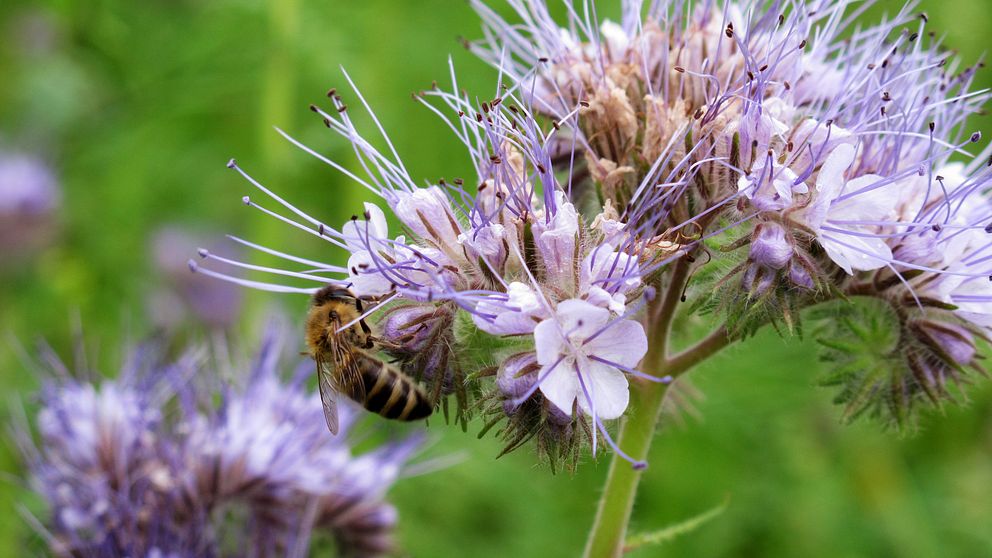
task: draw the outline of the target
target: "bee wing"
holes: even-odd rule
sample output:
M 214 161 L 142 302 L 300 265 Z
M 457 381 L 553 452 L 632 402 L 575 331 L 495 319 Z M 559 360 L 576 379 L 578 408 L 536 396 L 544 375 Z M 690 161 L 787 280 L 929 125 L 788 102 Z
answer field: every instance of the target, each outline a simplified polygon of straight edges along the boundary
M 330 343 L 332 347 L 332 356 L 334 360 L 335 373 L 331 377 L 337 390 L 346 393 L 355 401 L 364 404 L 366 397 L 365 385 L 359 365 L 358 359 L 362 353 L 355 348 L 350 349 L 332 339 Z
M 339 428 L 339 423 L 337 410 L 335 389 L 332 380 L 332 375 L 333 371 L 328 368 L 331 364 L 318 357 L 316 358 L 317 368 L 318 387 L 322 403 L 325 420 L 330 431 L 333 435 L 337 435 Z

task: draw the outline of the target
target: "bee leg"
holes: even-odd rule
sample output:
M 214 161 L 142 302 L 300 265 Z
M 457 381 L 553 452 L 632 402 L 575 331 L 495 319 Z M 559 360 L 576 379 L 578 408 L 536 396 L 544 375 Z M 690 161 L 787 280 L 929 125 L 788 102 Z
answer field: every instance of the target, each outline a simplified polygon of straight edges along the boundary
M 402 345 L 381 339 L 370 335 L 368 338 L 370 343 L 377 344 L 381 348 L 387 350 L 398 350 L 402 348 Z

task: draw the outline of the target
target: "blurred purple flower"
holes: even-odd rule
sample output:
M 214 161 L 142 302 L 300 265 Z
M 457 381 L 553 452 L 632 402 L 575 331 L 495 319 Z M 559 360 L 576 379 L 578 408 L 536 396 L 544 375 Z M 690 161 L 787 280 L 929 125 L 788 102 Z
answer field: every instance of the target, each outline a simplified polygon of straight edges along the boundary
M 57 213 L 61 203 L 61 190 L 54 172 L 45 162 L 35 156 L 0 152 L 0 247 L 5 255 L 0 262 L 0 268 L 7 268 L 33 254 L 50 243 L 54 237 L 57 224 Z
M 50 511 L 45 534 L 54 554 L 71 556 L 228 556 L 253 548 L 258 556 L 305 556 L 313 533 L 329 532 L 345 556 L 379 556 L 392 550 L 392 533 L 397 519 L 395 509 L 383 499 L 387 490 L 403 473 L 404 467 L 423 439 L 419 435 L 390 441 L 364 454 L 354 454 L 347 434 L 358 413 L 351 405 L 341 408 L 342 433 L 335 437 L 327 434 L 319 398 L 301 383 L 312 371 L 300 365 L 290 380 L 284 380 L 281 342 L 275 328 L 268 328 L 257 356 L 245 366 L 236 386 L 207 387 L 219 375 L 203 370 L 202 351 L 193 350 L 174 362 L 164 358 L 161 352 L 150 346 L 133 347 L 116 380 L 77 380 L 55 359 L 48 359 L 54 372 L 44 389 L 37 421 L 40 438 L 37 445 L 25 431 L 20 438 L 30 468 L 32 485 L 47 501 Z M 241 369 L 240 362 L 217 362 L 219 370 Z
M 240 251 L 229 243 L 221 242 L 219 238 L 208 241 L 173 226 L 160 228 L 153 236 L 151 242 L 155 268 L 165 284 L 165 289 L 154 291 L 148 302 L 154 323 L 171 329 L 190 316 L 196 321 L 213 328 L 224 329 L 231 327 L 237 321 L 242 309 L 243 291 L 228 283 L 215 281 L 202 276 L 189 273 L 187 262 L 190 252 L 199 250 L 215 252 L 222 257 L 237 257 Z

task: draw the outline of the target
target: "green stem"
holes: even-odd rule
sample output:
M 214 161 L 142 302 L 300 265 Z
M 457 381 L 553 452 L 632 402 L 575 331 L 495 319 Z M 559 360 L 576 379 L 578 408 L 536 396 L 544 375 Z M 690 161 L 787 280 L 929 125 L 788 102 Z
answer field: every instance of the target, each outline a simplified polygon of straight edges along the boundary
M 686 260 L 680 260 L 673 273 L 667 290 L 656 308 L 648 313 L 653 317 L 648 329 L 654 339 L 644 360 L 643 371 L 659 378 L 665 375 L 676 377 L 725 347 L 730 341 L 726 331 L 722 326 L 695 345 L 669 358 L 667 350 L 671 325 L 690 267 Z M 585 558 L 616 558 L 622 555 L 627 531 L 639 482 L 643 471 L 635 468 L 618 453 L 613 454 L 604 489 L 584 553 Z M 631 401 L 620 428 L 618 446 L 635 462 L 645 462 L 658 424 L 668 384 L 641 380 L 632 380 Z
M 615 453 L 612 458 L 602 496 L 584 554 L 585 558 L 613 558 L 621 556 L 629 520 L 642 471 L 634 468 L 631 464 Z M 618 444 L 633 460 L 645 461 L 657 426 L 667 384 L 651 383 L 632 390 L 630 404 L 619 434 Z

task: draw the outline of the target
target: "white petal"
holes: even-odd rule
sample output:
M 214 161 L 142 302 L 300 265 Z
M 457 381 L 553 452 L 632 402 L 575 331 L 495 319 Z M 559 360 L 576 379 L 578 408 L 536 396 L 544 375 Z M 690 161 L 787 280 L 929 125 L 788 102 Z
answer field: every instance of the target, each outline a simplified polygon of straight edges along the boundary
M 853 275 L 853 270 L 867 271 L 882 268 L 892 260 L 891 250 L 883 239 L 844 235 L 837 233 L 831 233 L 843 237 L 836 240 L 821 235 L 818 239 L 830 258 L 839 266 L 845 270 L 848 274 Z
M 632 368 L 636 366 L 647 352 L 648 346 L 647 338 L 642 325 L 638 322 L 633 320 L 621 320 L 612 324 L 597 337 L 585 344 L 586 354 L 596 356 Z
M 388 238 L 388 227 L 383 211 L 376 205 L 369 203 L 364 203 L 365 211 L 370 215 L 368 220 L 361 218 L 349 220 L 341 227 L 342 235 L 350 252 L 356 252 L 368 250 L 367 241 L 375 250 L 383 244 L 377 242 Z
M 828 219 L 835 220 L 851 220 L 876 221 L 883 220 L 891 216 L 900 199 L 898 182 L 893 182 L 852 196 L 844 200 L 831 205 L 828 215 Z M 881 176 L 869 174 L 858 177 L 848 182 L 845 188 L 846 193 L 857 192 L 885 179 Z
M 348 261 L 348 268 L 353 291 L 360 296 L 380 296 L 391 292 L 393 283 L 377 270 L 370 253 L 366 251 L 359 251 L 352 254 Z
M 565 345 L 565 341 L 560 329 L 560 326 L 554 318 L 550 318 L 543 321 L 536 326 L 534 330 L 534 340 L 538 363 L 544 365 L 549 365 L 555 362 L 561 355 Z
M 845 184 L 844 173 L 853 162 L 855 155 L 855 147 L 845 143 L 838 146 L 829 154 L 820 169 L 816 182 L 816 188 L 820 196 L 830 201 L 838 196 Z
M 563 411 L 570 414 L 576 399 L 584 399 L 578 377 L 574 371 L 571 359 L 565 359 L 548 373 L 549 368 L 554 362 L 544 366 L 539 373 L 539 378 L 544 378 L 539 388 L 543 395 L 556 406 Z
M 617 418 L 623 414 L 629 404 L 629 393 L 628 382 L 624 374 L 615 368 L 591 361 L 581 370 L 582 378 L 588 395 L 580 390 L 578 397 L 579 407 L 585 412 L 591 416 L 595 413 L 600 419 L 612 419 Z M 590 405 L 590 398 L 594 405 Z

